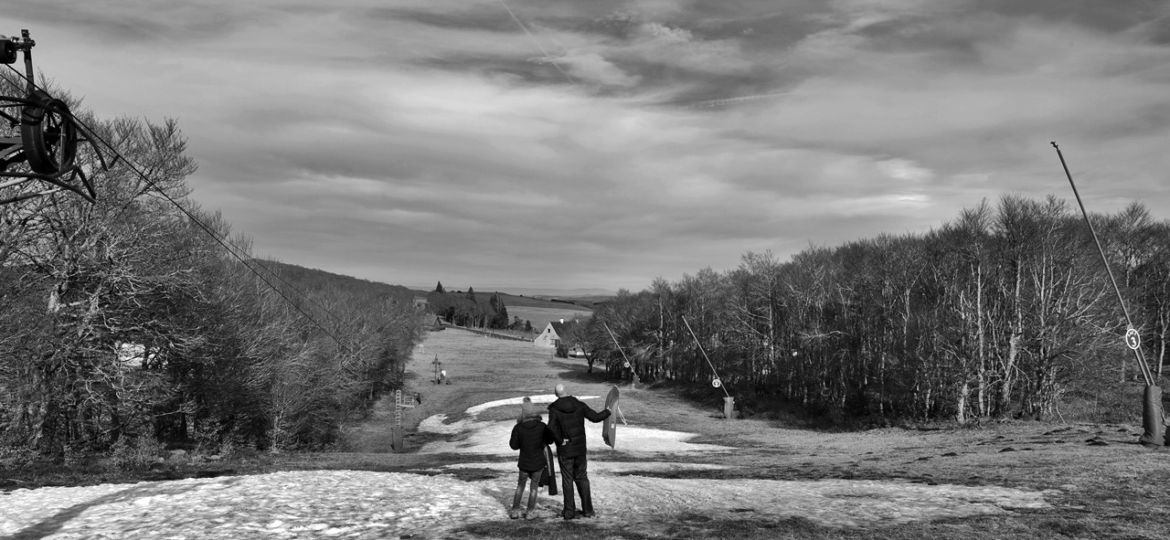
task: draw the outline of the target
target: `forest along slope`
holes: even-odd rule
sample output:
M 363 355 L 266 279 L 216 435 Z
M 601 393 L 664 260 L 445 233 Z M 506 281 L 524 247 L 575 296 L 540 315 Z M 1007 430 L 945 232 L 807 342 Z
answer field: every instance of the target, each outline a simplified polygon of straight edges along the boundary
M 109 538 L 504 537 L 612 538 L 687 537 L 949 538 L 1054 536 L 1160 538 L 1167 532 L 1167 454 L 1138 447 L 1135 426 L 1012 424 L 960 431 L 913 431 L 894 429 L 833 433 L 794 429 L 769 420 L 723 420 L 717 412 L 679 400 L 670 390 L 622 387 L 621 409 L 628 423 L 619 427 L 616 450 L 601 445 L 600 424 L 589 424 L 590 468 L 597 518 L 568 522 L 559 519 L 560 498 L 541 494 L 534 520 L 519 522 L 507 518 L 515 480 L 515 455 L 506 442 L 524 395 L 545 403 L 558 381 L 598 410 L 608 385 L 581 362 L 558 359 L 526 342 L 498 340 L 450 328 L 430 335 L 413 353 L 407 392 L 422 392 L 423 403 L 407 413 L 406 424 L 418 433 L 407 439 L 409 454 L 387 454 L 392 409 L 385 407 L 348 435 L 356 452 L 292 456 L 283 471 L 256 475 L 58 488 L 22 489 L 0 494 L 0 536 L 19 538 Z M 449 373 L 451 385 L 436 385 L 430 381 L 435 355 Z

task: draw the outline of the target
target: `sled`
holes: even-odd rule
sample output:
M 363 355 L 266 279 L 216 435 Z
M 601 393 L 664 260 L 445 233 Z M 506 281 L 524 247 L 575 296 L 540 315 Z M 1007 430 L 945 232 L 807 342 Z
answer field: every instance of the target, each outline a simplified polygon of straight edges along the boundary
M 541 478 L 538 485 L 544 485 L 547 483 L 550 497 L 558 494 L 554 454 L 551 448 L 547 444 L 544 448 L 544 453 L 546 464 Z
M 617 386 L 612 386 L 606 398 L 604 408 L 609 410 L 610 414 L 603 422 L 603 442 L 612 448 L 615 448 L 616 440 L 616 423 L 618 415 L 616 408 L 616 404 L 619 398 L 619 391 Z

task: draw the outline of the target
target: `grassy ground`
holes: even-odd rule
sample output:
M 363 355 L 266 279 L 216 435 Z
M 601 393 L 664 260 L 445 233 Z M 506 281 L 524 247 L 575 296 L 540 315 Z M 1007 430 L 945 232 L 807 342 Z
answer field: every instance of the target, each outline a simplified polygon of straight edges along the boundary
M 723 420 L 715 398 L 702 405 L 683 399 L 677 389 L 623 387 L 621 408 L 632 425 L 699 433 L 695 441 L 734 447 L 735 451 L 694 455 L 662 455 L 661 461 L 696 461 L 725 465 L 727 469 L 637 471 L 637 475 L 682 478 L 746 478 L 791 480 L 854 479 L 1050 490 L 1045 498 L 1053 508 L 853 529 L 829 527 L 801 518 L 779 519 L 753 515 L 750 509 L 734 520 L 692 511 L 673 516 L 648 516 L 653 525 L 602 530 L 588 520 L 523 522 L 503 520 L 467 524 L 460 536 L 503 538 L 888 538 L 1167 538 L 1170 527 L 1170 450 L 1135 444 L 1141 427 L 1127 424 L 1051 424 L 1035 422 L 1003 422 L 962 429 L 914 429 L 888 428 L 846 432 L 809 429 L 781 419 Z M 411 361 L 408 391 L 421 392 L 423 403 L 405 413 L 403 422 L 410 431 L 424 418 L 438 413 L 457 420 L 466 408 L 485 402 L 530 394 L 547 394 L 561 381 L 576 395 L 603 396 L 609 386 L 602 373 L 587 373 L 583 360 L 552 358 L 551 352 L 522 343 L 497 340 L 455 330 L 432 333 Z M 406 436 L 407 453 L 392 453 L 389 446 L 393 408 L 384 400 L 367 421 L 348 430 L 343 452 L 241 455 L 219 461 L 177 460 L 149 471 L 111 472 L 100 464 L 0 471 L 0 487 L 7 489 L 45 485 L 70 485 L 183 476 L 242 474 L 295 469 L 347 469 L 433 473 L 433 468 L 462 460 L 482 462 L 484 457 L 410 453 L 432 439 L 458 439 L 458 435 Z M 436 355 L 450 375 L 451 385 L 436 385 L 429 381 Z M 500 478 L 498 470 L 466 469 L 454 473 L 466 480 Z M 484 412 L 480 419 L 508 418 L 516 407 L 501 407 Z M 609 461 L 647 459 L 612 451 L 605 457 Z

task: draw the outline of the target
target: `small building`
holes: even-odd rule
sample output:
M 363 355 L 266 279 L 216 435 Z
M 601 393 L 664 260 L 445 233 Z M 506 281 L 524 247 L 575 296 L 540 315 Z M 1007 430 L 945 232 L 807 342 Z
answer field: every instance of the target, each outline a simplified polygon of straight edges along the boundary
M 117 341 L 114 346 L 115 353 L 118 360 L 121 364 L 127 367 L 142 367 L 143 364 L 156 358 L 156 353 L 152 351 L 148 353 L 146 346 L 140 343 Z
M 558 321 L 552 321 L 547 324 L 545 328 L 534 340 L 534 345 L 538 347 L 545 348 L 556 349 L 568 346 L 564 342 L 569 330 L 578 323 L 575 320 L 566 322 L 563 318 Z
M 413 297 L 413 307 L 417 310 L 423 310 L 428 309 L 429 303 L 426 297 L 418 296 Z

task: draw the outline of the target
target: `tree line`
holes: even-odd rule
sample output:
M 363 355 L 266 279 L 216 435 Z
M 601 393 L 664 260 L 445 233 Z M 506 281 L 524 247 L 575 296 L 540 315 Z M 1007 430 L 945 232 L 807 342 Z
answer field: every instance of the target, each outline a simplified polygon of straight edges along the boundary
M 620 292 L 615 300 L 599 307 L 580 337 L 613 374 L 636 375 L 641 379 L 707 383 L 715 376 L 698 346 L 700 342 L 723 383 L 734 392 L 792 402 L 836 418 L 943 419 L 969 420 L 1024 415 L 1035 417 L 1059 415 L 1061 402 L 1111 392 L 1132 384 L 1138 370 L 1124 343 L 1125 319 L 1084 220 L 1063 201 L 1051 196 L 1041 201 L 1006 195 L 994 207 L 986 201 L 927 234 L 883 235 L 834 247 L 811 247 L 780 263 L 771 253 L 747 253 L 738 268 L 720 274 L 707 268 L 673 283 L 659 279 L 641 293 Z M 1092 216 L 1155 375 L 1160 379 L 1170 337 L 1170 224 L 1153 220 L 1145 206 L 1135 203 L 1117 214 Z M 615 345 L 605 326 L 612 330 L 625 355 Z
M 474 292 L 474 288 L 469 286 L 467 292 L 447 292 L 439 281 L 436 288 L 427 295 L 429 310 L 448 323 L 460 326 L 493 329 L 516 329 L 523 328 L 523 324 L 518 318 L 510 321 L 506 305 L 498 292 L 491 293 L 486 302 Z M 532 329 L 530 323 L 527 328 Z
M 99 194 L 95 204 L 67 195 L 35 198 L 0 207 L 0 439 L 0 447 L 58 455 L 68 451 L 97 452 L 146 443 L 202 445 L 212 451 L 225 444 L 272 448 L 322 447 L 338 440 L 343 422 L 364 413 L 380 394 L 401 383 L 402 367 L 421 334 L 419 317 L 408 303 L 388 295 L 368 295 L 340 283 L 319 281 L 301 286 L 250 255 L 248 238 L 234 232 L 220 214 L 201 209 L 190 198 L 186 178 L 197 169 L 175 120 L 156 123 L 125 118 L 103 121 L 78 113 L 83 120 L 127 157 L 106 172 L 94 166 L 96 157 L 85 144 L 77 160 L 91 174 Z M 20 93 L 10 80 L 2 80 L 5 92 Z M 127 161 L 137 164 L 145 178 L 131 169 Z M 235 247 L 232 256 L 219 241 Z

